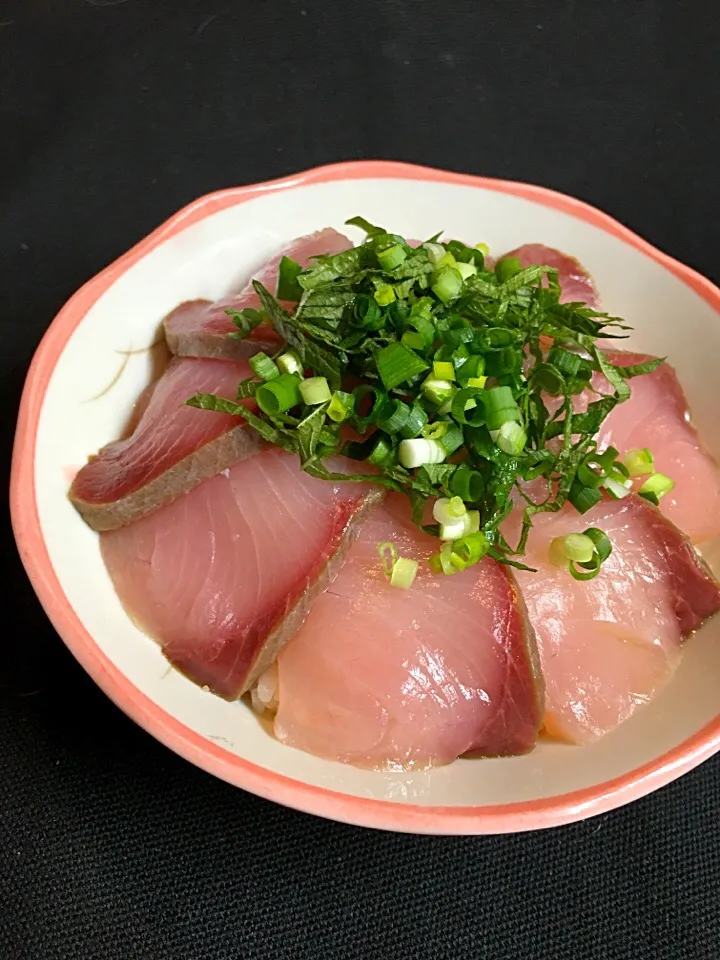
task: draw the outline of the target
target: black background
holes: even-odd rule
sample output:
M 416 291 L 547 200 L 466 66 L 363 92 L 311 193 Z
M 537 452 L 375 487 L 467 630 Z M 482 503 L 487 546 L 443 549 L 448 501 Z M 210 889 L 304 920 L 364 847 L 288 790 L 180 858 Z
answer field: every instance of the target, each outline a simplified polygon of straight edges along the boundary
M 77 287 L 182 205 L 206 191 L 278 176 L 334 160 L 382 157 L 542 183 L 596 204 L 719 282 L 718 69 L 720 10 L 716 3 L 627 0 L 540 2 L 277 0 L 123 0 L 0 0 L 0 333 L 3 469 L 7 468 L 19 392 L 32 352 L 56 311 Z M 288 958 L 508 958 L 518 959 L 720 958 L 720 759 L 713 760 L 668 788 L 616 813 L 555 831 L 503 838 L 423 838 L 389 835 L 325 822 L 274 806 L 214 780 L 173 755 L 128 721 L 89 681 L 53 632 L 20 569 L 5 522 L 4 628 L 0 639 L 0 957 L 11 960 L 69 958 Z

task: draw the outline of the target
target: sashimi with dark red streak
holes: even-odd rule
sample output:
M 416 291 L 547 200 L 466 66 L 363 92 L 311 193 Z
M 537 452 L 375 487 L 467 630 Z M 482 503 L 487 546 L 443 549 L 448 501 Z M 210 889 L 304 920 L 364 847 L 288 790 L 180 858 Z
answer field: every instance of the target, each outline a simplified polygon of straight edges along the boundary
M 150 515 L 101 537 L 102 554 L 116 590 L 129 615 L 160 644 L 169 660 L 196 682 L 231 700 L 241 695 L 272 662 L 287 639 L 297 630 L 316 594 L 324 589 L 336 570 L 366 510 L 383 495 L 368 484 L 332 483 L 311 477 L 301 469 L 297 459 L 273 447 L 265 447 Z
M 70 490 L 70 499 L 89 525 L 97 530 L 112 530 L 147 514 L 259 448 L 258 436 L 248 429 L 239 417 L 188 407 L 185 402 L 197 392 L 215 393 L 234 400 L 239 381 L 253 374 L 247 363 L 206 359 L 198 360 L 174 358 L 155 385 L 132 434 L 127 438 L 108 444 L 79 471 Z

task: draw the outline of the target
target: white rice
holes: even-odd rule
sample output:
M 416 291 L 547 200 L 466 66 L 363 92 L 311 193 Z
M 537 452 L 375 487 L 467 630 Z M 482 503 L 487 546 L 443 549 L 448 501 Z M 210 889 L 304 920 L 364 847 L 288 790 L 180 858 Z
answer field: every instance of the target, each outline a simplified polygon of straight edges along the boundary
M 278 678 L 277 665 L 274 663 L 260 676 L 255 687 L 250 691 L 252 707 L 258 714 L 264 714 L 266 711 L 273 712 L 277 709 L 277 690 Z

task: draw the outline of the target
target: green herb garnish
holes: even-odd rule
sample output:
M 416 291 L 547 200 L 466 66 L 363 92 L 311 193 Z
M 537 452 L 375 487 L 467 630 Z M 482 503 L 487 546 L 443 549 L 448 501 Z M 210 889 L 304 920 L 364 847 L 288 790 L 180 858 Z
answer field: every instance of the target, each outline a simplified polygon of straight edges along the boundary
M 464 504 L 465 519 L 422 527 L 446 541 L 430 565 L 449 574 L 477 562 L 488 553 L 499 561 L 527 569 L 513 557 L 523 554 L 534 514 L 560 510 L 568 501 L 582 514 L 600 500 L 602 488 L 619 497 L 630 491 L 628 472 L 612 449 L 600 455 L 594 438 L 607 415 L 630 395 L 628 379 L 653 371 L 662 360 L 625 367 L 614 365 L 598 347 L 598 340 L 624 337 L 624 321 L 578 303 L 561 303 L 557 270 L 541 265 L 524 268 L 513 258 L 500 260 L 493 270 L 486 267 L 482 248 L 435 238 L 415 249 L 402 237 L 357 217 L 347 222 L 366 231 L 365 243 L 333 256 L 318 256 L 306 270 L 285 256 L 281 261 L 277 296 L 296 305 L 289 313 L 261 283 L 253 283 L 263 309 L 234 315 L 239 337 L 248 334 L 261 318 L 268 320 L 286 344 L 274 359 L 260 355 L 252 365 L 262 382 L 250 378 L 239 385 L 238 400 L 255 396 L 259 411 L 210 395 L 196 395 L 189 405 L 237 414 L 266 440 L 299 457 L 304 471 L 326 480 L 376 483 L 409 496 L 414 520 L 422 526 L 423 505 L 428 498 Z M 609 552 L 601 530 L 584 533 L 593 540 L 593 558 L 571 568 L 581 579 L 595 575 Z M 603 374 L 614 391 L 590 403 L 584 413 L 574 413 L 573 398 L 586 390 L 595 372 Z M 522 533 L 517 544 L 509 544 L 499 529 L 516 502 L 524 502 Z M 375 471 L 344 475 L 331 471 L 325 462 L 337 454 L 369 462 Z M 539 481 L 542 495 L 526 493 L 529 481 Z M 643 493 L 656 499 L 661 483 L 656 484 Z M 363 439 L 345 440 L 348 425 Z

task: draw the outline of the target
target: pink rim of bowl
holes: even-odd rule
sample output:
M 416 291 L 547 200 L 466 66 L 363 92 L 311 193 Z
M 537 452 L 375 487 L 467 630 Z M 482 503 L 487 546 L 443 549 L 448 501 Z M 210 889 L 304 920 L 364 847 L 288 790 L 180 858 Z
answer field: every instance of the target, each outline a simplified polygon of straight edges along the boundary
M 43 538 L 36 504 L 34 463 L 38 422 L 49 381 L 64 347 L 93 304 L 129 268 L 170 237 L 199 220 L 270 191 L 290 190 L 309 184 L 352 179 L 398 179 L 432 181 L 471 186 L 513 195 L 570 215 L 603 230 L 645 254 L 683 281 L 720 313 L 720 290 L 704 277 L 653 247 L 613 218 L 574 198 L 534 185 L 473 176 L 389 161 L 359 161 L 328 165 L 274 181 L 211 193 L 189 204 L 80 289 L 55 317 L 35 354 L 23 391 L 13 453 L 10 499 L 13 526 L 20 555 L 33 586 L 54 627 L 78 661 L 102 689 L 132 719 L 176 753 L 210 773 L 259 796 L 302 811 L 352 824 L 397 831 L 436 834 L 493 834 L 537 829 L 565 824 L 608 811 L 646 795 L 692 769 L 720 749 L 720 715 L 680 745 L 620 777 L 580 790 L 538 800 L 487 806 L 424 806 L 377 800 L 342 794 L 280 775 L 249 762 L 195 733 L 142 693 L 98 647 L 73 610 L 58 581 Z

